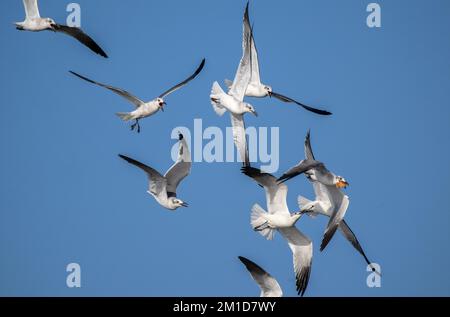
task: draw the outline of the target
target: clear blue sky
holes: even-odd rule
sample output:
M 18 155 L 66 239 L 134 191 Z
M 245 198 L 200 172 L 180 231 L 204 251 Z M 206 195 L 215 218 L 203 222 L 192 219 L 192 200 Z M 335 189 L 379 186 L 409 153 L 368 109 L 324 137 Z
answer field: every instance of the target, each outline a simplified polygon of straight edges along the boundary
M 217 117 L 209 102 L 211 82 L 233 77 L 241 54 L 241 23 L 245 1 L 208 0 L 120 1 L 80 1 L 83 27 L 111 56 L 105 61 L 70 38 L 49 32 L 33 33 L 16 31 L 11 22 L 24 20 L 22 1 L 1 1 L 0 100 L 2 111 L 0 118 L 0 295 L 24 295 L 257 296 L 260 292 L 237 258 L 238 254 L 254 260 L 276 277 L 287 295 L 296 295 L 291 253 L 280 234 L 271 243 L 252 231 L 249 222 L 252 203 L 266 204 L 263 191 L 239 172 L 240 163 L 194 163 L 191 175 L 180 185 L 179 194 L 191 207 L 171 213 L 159 206 L 146 192 L 146 176 L 117 157 L 118 153 L 128 154 L 164 172 L 170 166 L 171 130 L 178 126 L 193 127 L 193 119 L 202 117 L 204 126 L 228 127 L 229 117 Z M 310 127 L 315 155 L 337 173 L 345 176 L 351 185 L 347 190 L 351 202 L 346 218 L 372 261 L 382 265 L 382 288 L 367 288 L 365 262 L 339 234 L 321 254 L 318 249 L 327 218 L 303 219 L 296 225 L 315 242 L 313 265 L 307 296 L 450 295 L 449 223 L 450 135 L 450 26 L 448 1 L 379 1 L 382 7 L 382 29 L 369 29 L 366 25 L 366 5 L 371 1 L 277 1 L 261 0 L 250 3 L 263 80 L 280 92 L 313 105 L 323 105 L 335 114 L 327 119 L 274 100 L 250 100 L 260 114 L 258 118 L 247 116 L 248 126 L 280 127 L 280 174 L 303 157 L 303 138 Z M 203 73 L 186 88 L 168 97 L 166 111 L 142 121 L 142 134 L 133 133 L 113 113 L 132 109 L 126 101 L 103 89 L 88 84 L 68 74 L 70 69 L 128 90 L 148 101 L 193 71 L 203 56 L 208 59 Z M 313 197 L 312 187 L 302 176 L 289 182 L 288 205 L 295 212 L 297 194 Z M 65 23 L 67 1 L 41 0 L 40 13 Z M 65 266 L 72 261 L 82 265 L 82 288 L 67 289 Z

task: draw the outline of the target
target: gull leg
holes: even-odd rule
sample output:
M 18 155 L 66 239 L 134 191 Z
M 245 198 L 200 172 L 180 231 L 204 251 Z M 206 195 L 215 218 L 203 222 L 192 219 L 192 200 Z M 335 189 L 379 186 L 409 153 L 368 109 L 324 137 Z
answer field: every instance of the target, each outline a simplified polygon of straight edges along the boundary
M 141 131 L 140 126 L 138 118 L 136 121 L 137 127 L 137 133 L 140 133 L 140 129 Z
M 137 126 L 137 133 L 140 133 L 140 129 L 139 120 L 137 119 L 134 121 L 136 122 L 131 125 L 131 130 L 133 131 Z

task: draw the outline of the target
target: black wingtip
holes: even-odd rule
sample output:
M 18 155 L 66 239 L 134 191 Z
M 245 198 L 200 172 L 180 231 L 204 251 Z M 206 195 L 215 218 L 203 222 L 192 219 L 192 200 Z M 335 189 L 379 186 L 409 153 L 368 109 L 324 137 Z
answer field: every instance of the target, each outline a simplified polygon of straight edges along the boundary
M 242 256 L 238 256 L 238 258 L 241 262 L 245 264 L 248 263 L 249 260 L 246 258 Z

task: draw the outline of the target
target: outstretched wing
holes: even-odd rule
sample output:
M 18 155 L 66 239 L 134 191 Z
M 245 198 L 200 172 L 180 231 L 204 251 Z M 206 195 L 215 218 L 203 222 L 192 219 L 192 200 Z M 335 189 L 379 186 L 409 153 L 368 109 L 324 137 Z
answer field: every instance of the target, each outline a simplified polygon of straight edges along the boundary
M 370 266 L 371 262 L 366 255 L 356 236 L 353 232 L 348 225 L 345 220 L 342 220 L 339 224 L 339 228 L 345 237 L 352 245 L 364 258 L 367 264 Z
M 279 93 L 271 92 L 271 96 L 276 98 L 280 100 L 281 101 L 288 103 L 294 103 L 304 108 L 304 109 L 317 114 L 322 115 L 331 115 L 332 113 L 328 111 L 314 108 L 306 105 L 297 101 L 293 99 L 280 94 Z
M 265 189 L 266 195 L 267 209 L 270 214 L 279 213 L 283 214 L 290 215 L 287 204 L 287 199 L 288 187 L 284 184 L 279 184 L 274 176 L 268 173 L 264 173 L 259 169 L 248 166 L 246 166 L 241 169 L 243 173 L 253 179 L 261 186 Z
M 176 196 L 176 190 L 179 184 L 185 177 L 189 175 L 191 168 L 192 163 L 191 160 L 191 155 L 186 141 L 182 134 L 179 134 L 179 147 L 178 156 L 177 160 L 167 172 L 164 176 L 167 181 L 167 192 L 169 197 Z
M 119 95 L 126 99 L 132 103 L 137 107 L 141 106 L 144 102 L 130 93 L 122 89 L 107 85 L 97 82 L 72 71 L 68 71 L 78 77 L 86 81 L 108 89 Z
M 108 58 L 107 54 L 104 51 L 92 38 L 85 33 L 79 28 L 75 27 L 71 27 L 64 25 L 54 24 L 53 26 L 53 30 L 57 32 L 60 32 L 70 36 L 74 38 L 97 54 L 101 55 L 103 57 Z
M 310 130 L 308 130 L 305 140 L 304 145 L 305 158 L 308 160 L 315 160 L 315 158 L 312 150 L 310 138 Z
M 25 10 L 26 15 L 26 19 L 29 19 L 40 18 L 40 15 L 38 7 L 37 0 L 23 0 L 23 2 Z
M 141 169 L 147 173 L 149 181 L 149 192 L 156 196 L 161 197 L 167 196 L 166 187 L 166 180 L 159 172 L 152 168 L 138 161 L 124 155 L 119 154 L 119 158 L 120 157 L 129 163 Z
M 197 68 L 193 74 L 183 81 L 172 87 L 160 95 L 159 98 L 163 98 L 168 95 L 174 92 L 184 86 L 196 77 L 202 70 L 205 64 L 205 58 L 203 58 L 203 59 L 198 68 Z
M 230 112 L 231 121 L 232 125 L 233 139 L 236 147 L 240 155 L 242 162 L 246 165 L 250 165 L 247 141 L 245 130 L 245 124 L 244 120 L 243 115 L 234 114 Z
M 302 160 L 296 165 L 287 171 L 279 178 L 278 177 L 278 182 L 284 182 L 301 174 L 304 173 L 309 170 L 323 166 L 323 163 L 322 163 L 318 161 L 306 160 Z
M 324 187 L 326 192 L 328 193 L 329 199 L 332 204 L 333 208 L 333 212 L 327 225 L 320 248 L 322 252 L 331 240 L 335 233 L 338 228 L 339 224 L 343 219 L 348 208 L 349 204 L 349 200 L 348 196 L 343 194 L 341 190 L 337 188 L 333 185 L 329 186 L 320 184 L 321 187 Z
M 247 3 L 246 9 L 244 15 L 244 23 L 243 21 L 244 27 L 243 46 L 249 44 L 245 41 L 246 37 L 250 37 L 250 44 L 251 58 L 250 56 L 251 62 L 251 77 L 250 82 L 257 86 L 261 84 L 259 66 L 258 57 L 258 53 L 255 44 L 253 33 L 253 29 L 250 23 L 249 15 L 248 10 L 249 3 Z
M 247 88 L 251 78 L 251 48 L 251 31 L 249 34 L 246 30 L 245 23 L 245 16 L 248 15 L 248 3 L 244 15 L 243 38 L 243 54 L 240 61 L 236 74 L 230 89 L 229 94 L 238 100 L 243 101 Z
M 293 254 L 293 261 L 294 269 L 296 277 L 296 288 L 299 295 L 303 296 L 306 290 L 310 276 L 312 261 L 313 250 L 311 240 L 307 236 L 303 234 L 294 226 L 294 227 L 283 228 L 279 230 L 284 237 L 286 239 Z
M 244 257 L 239 256 L 240 261 L 244 264 L 251 275 L 260 288 L 261 292 L 260 297 L 282 297 L 282 291 L 280 286 L 276 279 L 255 263 Z

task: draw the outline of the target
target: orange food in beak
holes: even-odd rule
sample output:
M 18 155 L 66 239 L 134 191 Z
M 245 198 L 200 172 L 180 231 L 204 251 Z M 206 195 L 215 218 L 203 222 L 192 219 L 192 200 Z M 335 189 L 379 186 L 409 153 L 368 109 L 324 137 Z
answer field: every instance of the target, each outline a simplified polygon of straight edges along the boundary
M 349 184 L 347 182 L 343 181 L 339 181 L 336 183 L 336 187 L 339 188 L 346 188 Z

